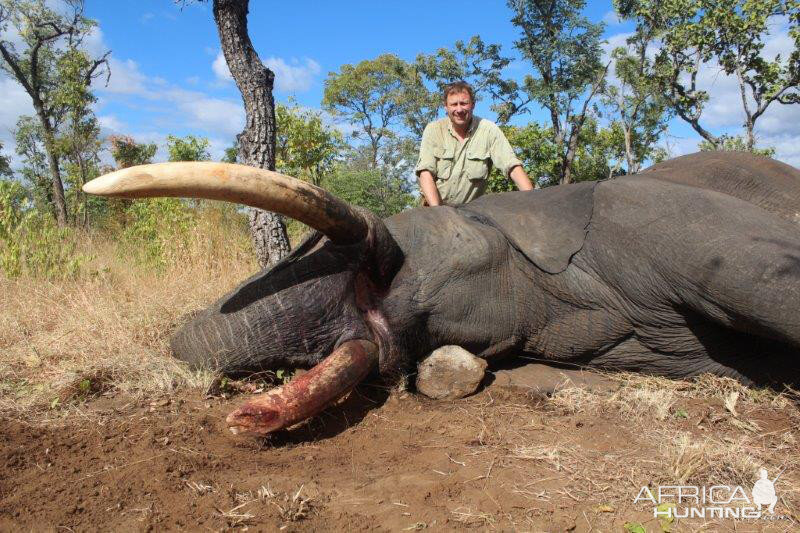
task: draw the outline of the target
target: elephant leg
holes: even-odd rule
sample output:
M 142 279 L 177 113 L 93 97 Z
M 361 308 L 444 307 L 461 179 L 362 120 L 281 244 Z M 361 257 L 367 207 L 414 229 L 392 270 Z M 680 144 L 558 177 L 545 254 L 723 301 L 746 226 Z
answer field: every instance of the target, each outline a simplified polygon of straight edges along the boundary
M 688 378 L 704 373 L 733 378 L 749 385 L 772 386 L 790 385 L 796 388 L 800 382 L 800 362 L 795 351 L 780 343 L 728 329 L 697 315 L 693 315 L 688 319 L 670 326 L 637 327 L 635 332 L 607 351 L 592 358 L 589 362 L 590 367 L 638 372 L 679 379 Z

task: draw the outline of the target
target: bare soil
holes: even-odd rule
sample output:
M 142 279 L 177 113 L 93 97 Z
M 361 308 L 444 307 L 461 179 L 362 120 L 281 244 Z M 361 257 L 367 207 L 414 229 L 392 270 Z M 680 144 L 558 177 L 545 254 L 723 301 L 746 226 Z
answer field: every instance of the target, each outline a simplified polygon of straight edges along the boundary
M 670 456 L 668 435 L 680 433 L 726 443 L 754 439 L 772 453 L 771 478 L 798 450 L 785 447 L 800 435 L 795 407 L 740 406 L 737 415 L 758 429 L 735 426 L 720 398 L 685 398 L 665 423 L 674 433 L 662 433 L 629 413 L 564 408 L 547 397 L 546 390 L 520 386 L 519 380 L 504 373 L 472 397 L 450 402 L 439 402 L 369 382 L 313 420 L 265 439 L 235 438 L 224 429 L 224 417 L 244 398 L 205 398 L 198 390 L 143 400 L 109 393 L 65 410 L 60 417 L 23 419 L 7 414 L 0 424 L 0 531 L 40 530 L 81 531 L 245 530 L 255 531 L 344 530 L 418 530 L 623 531 L 626 523 L 639 523 L 648 531 L 697 531 L 796 530 L 800 500 L 791 482 L 799 472 L 785 473 L 786 485 L 776 484 L 779 520 L 683 520 L 663 525 L 653 518 L 652 505 L 632 502 L 643 485 L 660 483 L 681 472 L 683 458 Z M 620 387 L 617 382 L 594 378 L 580 385 L 595 394 L 610 394 Z

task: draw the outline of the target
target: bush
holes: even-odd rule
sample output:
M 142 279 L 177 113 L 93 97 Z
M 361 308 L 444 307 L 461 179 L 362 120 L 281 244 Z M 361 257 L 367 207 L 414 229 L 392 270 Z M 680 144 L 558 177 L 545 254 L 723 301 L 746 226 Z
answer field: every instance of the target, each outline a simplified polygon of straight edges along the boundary
M 74 230 L 67 228 L 58 228 L 50 213 L 45 213 L 30 207 L 30 200 L 24 188 L 16 182 L 0 180 L 0 256 L 0 268 L 5 276 L 12 278 L 24 275 L 37 278 L 56 279 L 65 279 L 77 276 L 90 257 L 78 252 L 77 244 L 79 237 Z
M 410 206 L 413 201 L 413 197 L 408 191 L 407 184 L 401 179 L 390 180 L 376 170 L 360 170 L 345 168 L 338 168 L 322 180 L 322 187 L 341 199 L 352 204 L 367 208 L 380 217 L 387 217 L 397 213 Z
M 189 229 L 193 224 L 193 213 L 185 201 L 172 198 L 155 198 L 132 202 L 125 212 L 126 224 L 121 234 L 120 245 L 120 252 L 144 266 L 160 270 L 185 256 L 188 244 Z

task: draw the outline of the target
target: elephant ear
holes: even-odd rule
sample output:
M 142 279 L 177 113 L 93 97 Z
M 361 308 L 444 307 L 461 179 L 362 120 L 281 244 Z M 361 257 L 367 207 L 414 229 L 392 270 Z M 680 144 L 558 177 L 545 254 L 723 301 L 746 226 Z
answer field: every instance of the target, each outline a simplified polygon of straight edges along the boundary
M 486 195 L 458 209 L 461 214 L 474 220 L 493 226 L 503 233 L 512 245 L 543 271 L 554 274 L 564 271 L 572 258 L 583 246 L 593 209 L 594 182 L 586 182 L 525 192 L 517 192 Z
M 758 206 L 791 222 L 800 223 L 800 170 L 786 164 L 767 157 L 745 152 L 731 152 L 717 151 L 695 153 L 662 162 L 645 169 L 639 175 L 650 178 L 714 191 L 729 195 Z M 635 175 L 629 179 L 636 179 Z

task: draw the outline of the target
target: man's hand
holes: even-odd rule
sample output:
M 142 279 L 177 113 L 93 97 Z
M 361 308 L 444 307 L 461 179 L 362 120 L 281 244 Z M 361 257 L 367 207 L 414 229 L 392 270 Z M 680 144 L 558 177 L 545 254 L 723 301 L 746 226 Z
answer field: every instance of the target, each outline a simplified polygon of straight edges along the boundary
M 426 170 L 421 170 L 419 174 L 418 179 L 421 191 L 426 201 L 428 206 L 437 206 L 441 205 L 441 197 L 435 183 L 435 179 L 430 171 Z
M 510 175 L 511 178 L 514 182 L 519 190 L 522 191 L 532 190 L 535 188 L 524 169 L 521 165 L 517 165 L 511 170 Z

